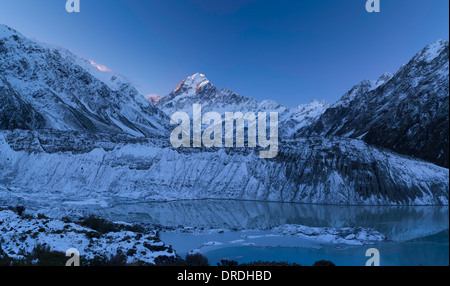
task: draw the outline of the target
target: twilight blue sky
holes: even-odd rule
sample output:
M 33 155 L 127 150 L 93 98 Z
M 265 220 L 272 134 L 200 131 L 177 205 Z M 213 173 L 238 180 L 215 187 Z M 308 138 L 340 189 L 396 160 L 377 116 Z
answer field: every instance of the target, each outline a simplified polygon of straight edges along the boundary
M 364 0 L 279 0 L 275 1 L 255 0 L 81 0 L 81 13 L 68 14 L 65 10 L 65 0 L 0 0 L 0 23 L 7 24 L 29 37 L 68 48 L 81 57 L 92 60 L 128 77 L 143 94 L 155 93 L 162 95 L 168 94 L 186 77 L 197 72 L 204 73 L 218 88 L 227 87 L 244 96 L 252 96 L 259 100 L 273 99 L 282 104 L 294 106 L 316 99 L 334 102 L 354 85 L 365 79 L 376 79 L 386 71 L 394 72 L 424 46 L 439 39 L 449 40 L 449 0 L 381 0 L 381 13 L 366 13 Z

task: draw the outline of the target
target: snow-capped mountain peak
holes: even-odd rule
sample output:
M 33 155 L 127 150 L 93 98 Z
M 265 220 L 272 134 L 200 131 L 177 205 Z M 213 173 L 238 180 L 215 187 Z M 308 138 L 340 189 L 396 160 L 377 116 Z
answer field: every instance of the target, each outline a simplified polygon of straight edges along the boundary
M 366 93 L 374 90 L 390 81 L 394 76 L 391 72 L 387 72 L 382 75 L 376 80 L 364 80 L 356 85 L 339 100 L 331 106 L 334 108 L 339 107 L 348 107 L 352 101 Z
M 157 94 L 149 94 L 145 96 L 146 99 L 155 105 L 165 96 L 161 96 Z
M 240 95 L 227 88 L 222 88 L 219 90 L 202 74 L 198 73 L 187 78 L 171 93 L 158 102 L 157 106 L 169 116 L 175 112 L 182 111 L 192 115 L 192 108 L 193 104 L 202 104 L 202 112 L 209 112 L 213 111 L 218 112 L 222 115 L 226 112 L 277 112 L 279 116 L 280 127 L 280 136 L 287 138 L 296 132 L 299 128 L 303 128 L 316 120 L 329 107 L 328 103 L 324 101 L 320 102 L 315 100 L 308 104 L 301 105 L 295 108 L 280 104 L 273 100 L 264 100 L 259 102 L 254 98 Z
M 414 59 L 417 61 L 425 61 L 429 63 L 435 59 L 437 57 L 446 49 L 448 49 L 449 43 L 450 42 L 440 39 L 435 42 L 428 45 L 421 51 L 418 53 Z
M 272 100 L 262 100 L 259 105 L 262 110 L 267 110 L 271 109 L 274 110 L 278 108 L 280 106 L 276 101 Z
M 177 87 L 173 92 L 173 93 L 177 93 L 180 91 L 185 94 L 190 94 L 199 93 L 201 90 L 202 86 L 207 85 L 205 84 L 210 84 L 210 81 L 206 78 L 205 74 L 197 73 L 193 75 L 188 77 L 180 83 Z
M 8 38 L 14 35 L 18 36 L 19 34 L 18 32 L 11 28 L 3 24 L 0 24 L 0 39 Z
M 392 73 L 388 72 L 387 72 L 380 76 L 379 78 L 374 84 L 372 88 L 373 89 L 375 89 L 384 84 L 393 78 L 395 76 Z

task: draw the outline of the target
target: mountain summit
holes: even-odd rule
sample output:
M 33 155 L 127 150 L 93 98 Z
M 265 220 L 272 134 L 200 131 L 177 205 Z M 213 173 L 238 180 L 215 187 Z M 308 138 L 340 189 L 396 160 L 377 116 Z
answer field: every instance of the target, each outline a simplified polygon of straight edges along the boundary
M 309 125 L 321 115 L 325 111 L 329 104 L 325 102 L 313 101 L 309 104 L 301 105 L 295 108 L 279 104 L 273 100 L 264 100 L 259 102 L 254 98 L 240 95 L 229 89 L 225 88 L 217 89 L 207 78 L 204 74 L 196 73 L 182 81 L 171 93 L 160 100 L 156 105 L 169 116 L 178 111 L 182 111 L 192 115 L 192 108 L 193 104 L 201 104 L 203 113 L 214 111 L 224 115 L 225 112 L 278 112 L 281 127 L 279 130 L 283 138 L 289 137 L 300 128 Z
M 191 76 L 190 76 L 181 82 L 173 92 L 174 93 L 179 93 L 179 92 L 187 94 L 198 93 L 201 91 L 201 87 L 206 84 L 207 84 L 211 83 L 209 81 L 204 74 L 198 73 L 195 74 Z
M 171 101 L 180 99 L 184 97 L 194 96 L 200 94 L 208 93 L 217 92 L 217 90 L 211 82 L 207 79 L 205 75 L 200 73 L 197 73 L 188 77 L 179 84 L 171 93 L 168 97 Z

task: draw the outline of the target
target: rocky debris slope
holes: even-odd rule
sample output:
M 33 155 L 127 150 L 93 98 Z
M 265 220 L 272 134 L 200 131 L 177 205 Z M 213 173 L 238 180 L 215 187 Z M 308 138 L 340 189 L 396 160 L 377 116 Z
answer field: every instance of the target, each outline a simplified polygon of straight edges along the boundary
M 100 149 L 50 153 L 36 150 L 32 152 L 13 150 L 7 142 L 8 135 L 0 134 L 0 161 L 6 162 L 0 166 L 0 184 L 21 191 L 16 195 L 33 201 L 68 198 L 104 198 L 119 197 L 146 201 L 155 200 L 202 199 L 206 198 L 259 200 L 306 203 L 355 205 L 435 205 L 448 204 L 449 170 L 429 163 L 398 155 L 389 151 L 369 146 L 360 140 L 336 138 L 310 138 L 287 142 L 281 147 L 277 157 L 270 160 L 259 158 L 257 149 L 247 148 L 214 150 L 210 149 L 184 149 L 162 148 L 149 143 L 115 144 L 113 149 Z M 24 135 L 22 143 L 14 142 L 26 149 L 30 149 L 24 145 L 34 142 Z

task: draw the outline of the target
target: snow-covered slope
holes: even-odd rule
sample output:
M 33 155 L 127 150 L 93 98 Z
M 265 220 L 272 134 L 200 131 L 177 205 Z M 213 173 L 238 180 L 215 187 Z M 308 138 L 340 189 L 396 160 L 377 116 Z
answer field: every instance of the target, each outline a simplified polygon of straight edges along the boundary
M 21 200 L 37 202 L 73 200 L 77 198 L 102 199 L 117 197 L 146 201 L 155 200 L 200 199 L 207 198 L 260 200 L 290 202 L 355 205 L 431 205 L 448 204 L 449 170 L 432 164 L 403 157 L 367 145 L 360 140 L 335 138 L 331 139 L 311 138 L 288 142 L 281 147 L 278 156 L 273 160 L 260 159 L 256 149 L 223 149 L 219 150 L 195 149 L 176 150 L 171 148 L 162 148 L 149 143 L 117 144 L 109 151 L 97 148 L 90 151 L 72 146 L 72 151 L 51 153 L 33 147 L 46 139 L 44 135 L 34 141 L 31 132 L 24 131 L 13 136 L 15 145 L 34 152 L 13 150 L 8 143 L 8 134 L 0 133 L 0 162 L 0 185 L 8 187 L 0 196 L 6 200 Z
M 448 152 L 449 148 L 449 45 L 447 41 L 440 40 L 427 46 L 415 56 L 394 75 L 388 74 L 383 75 L 377 82 L 365 81 L 354 87 L 337 102 L 333 105 L 315 122 L 296 133 L 297 137 L 310 136 L 340 136 L 363 139 L 365 142 L 404 154 L 415 156 L 448 168 L 449 164 Z
M 282 127 L 286 129 L 285 133 L 287 136 L 291 136 L 295 134 L 295 132 L 312 124 L 329 108 L 330 104 L 325 101 L 320 101 L 314 100 L 309 103 L 297 106 L 294 110 L 291 111 L 289 118 L 282 122 Z
M 96 257 L 105 257 L 109 258 L 118 253 L 128 254 L 127 263 L 143 262 L 151 264 L 155 264 L 155 259 L 161 256 L 168 257 L 176 257 L 175 252 L 158 239 L 155 231 L 149 231 L 143 234 L 125 230 L 101 234 L 92 229 L 75 224 L 71 222 L 65 222 L 57 219 L 39 218 L 24 218 L 9 210 L 0 210 L 0 220 L 2 228 L 1 237 L 2 241 L 0 249 L 0 258 L 3 253 L 14 259 L 23 259 L 28 255 L 32 254 L 33 250 L 38 244 L 48 246 L 50 250 L 60 252 L 65 254 L 67 250 L 74 248 L 78 250 L 83 259 L 93 259 Z
M 107 133 L 111 134 L 124 133 L 136 136 L 157 137 L 166 135 L 168 121 L 164 114 L 147 101 L 126 79 L 110 71 L 100 71 L 99 66 L 75 56 L 65 49 L 52 47 L 48 45 L 29 40 L 18 32 L 4 25 L 0 25 L 0 99 L 3 103 L 0 107 L 0 129 L 55 129 L 65 131 L 77 131 L 93 133 Z

